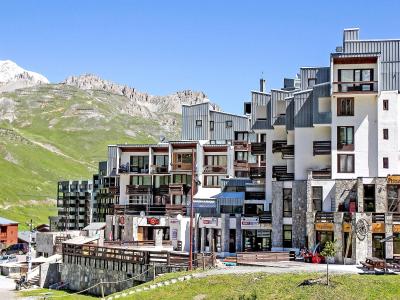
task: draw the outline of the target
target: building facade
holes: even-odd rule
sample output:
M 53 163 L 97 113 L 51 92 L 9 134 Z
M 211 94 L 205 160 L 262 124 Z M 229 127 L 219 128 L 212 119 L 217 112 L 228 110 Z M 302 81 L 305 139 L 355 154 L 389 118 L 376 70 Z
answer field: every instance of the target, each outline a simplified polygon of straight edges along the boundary
M 158 246 L 171 241 L 173 248 L 188 250 L 188 208 L 192 202 L 196 215 L 194 245 L 196 251 L 215 251 L 224 255 L 239 251 L 282 251 L 304 247 L 321 249 L 327 240 L 335 240 L 339 251 L 335 260 L 356 262 L 368 256 L 391 258 L 400 255 L 400 206 L 399 202 L 400 172 L 399 140 L 400 40 L 360 40 L 358 29 L 344 29 L 343 44 L 327 60 L 327 67 L 301 67 L 296 78 L 285 78 L 282 88 L 266 90 L 265 81 L 261 78 L 259 91 L 251 91 L 251 101 L 244 103 L 244 115 L 229 114 L 217 110 L 208 102 L 182 107 L 182 139 L 153 145 L 109 145 L 107 162 L 100 163 L 99 174 L 93 177 L 93 220 L 107 222 L 106 239 L 125 241 L 157 240 Z

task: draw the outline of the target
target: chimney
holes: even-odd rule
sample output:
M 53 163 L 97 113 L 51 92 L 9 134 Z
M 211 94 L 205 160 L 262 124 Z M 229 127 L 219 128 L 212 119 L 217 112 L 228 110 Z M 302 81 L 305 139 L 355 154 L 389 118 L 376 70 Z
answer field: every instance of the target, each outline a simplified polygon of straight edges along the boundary
M 265 92 L 266 90 L 266 83 L 265 79 L 261 78 L 260 81 L 260 92 Z
M 343 41 L 350 41 L 359 40 L 359 28 L 346 28 L 348 29 L 344 29 L 343 36 Z

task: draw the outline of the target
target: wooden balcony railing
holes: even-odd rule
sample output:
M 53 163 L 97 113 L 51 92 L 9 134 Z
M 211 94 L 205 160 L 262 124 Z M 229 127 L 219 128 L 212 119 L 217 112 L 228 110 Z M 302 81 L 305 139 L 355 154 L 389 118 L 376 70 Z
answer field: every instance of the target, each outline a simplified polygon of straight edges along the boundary
M 218 173 L 223 174 L 227 173 L 227 167 L 225 166 L 220 166 L 210 165 L 206 165 L 208 166 L 204 166 L 204 168 L 203 173 L 207 174 L 214 173 Z
M 249 145 L 247 141 L 235 141 L 233 142 L 234 146 L 234 149 L 240 151 L 247 151 L 249 149 Z
M 331 177 L 331 169 L 329 168 L 325 168 L 327 169 L 313 170 L 311 171 L 311 175 L 313 179 L 330 179 Z
M 372 223 L 385 223 L 385 213 L 373 213 L 372 216 Z
M 119 195 L 120 193 L 120 187 L 118 186 L 113 186 L 108 188 L 109 193 L 115 195 Z
M 153 193 L 155 195 L 165 195 L 169 194 L 169 186 L 167 185 L 161 185 L 157 188 L 154 188 Z
M 151 172 L 157 174 L 161 174 L 168 173 L 168 166 L 162 166 L 156 165 L 152 165 L 151 168 Z
M 255 143 L 251 143 L 251 154 L 256 155 L 265 155 L 266 151 L 266 143 L 264 142 L 253 142 Z
M 171 166 L 173 171 L 178 171 L 182 170 L 187 171 L 191 171 L 192 169 L 192 163 L 172 163 Z
M 186 213 L 186 205 L 168 204 L 166 206 L 166 213 L 170 215 L 173 214 L 178 214 L 185 215 Z
M 184 195 L 185 189 L 184 191 L 185 184 L 177 183 L 172 183 L 170 184 L 169 185 L 169 194 L 172 195 Z
M 126 188 L 126 193 L 129 194 L 151 194 L 152 192 L 152 186 L 150 185 L 127 185 Z
M 293 159 L 294 157 L 294 145 L 283 145 L 281 146 L 282 158 L 285 159 Z
M 278 152 L 282 152 L 282 147 L 287 145 L 287 141 L 285 140 L 276 140 L 272 142 L 272 152 L 274 153 Z
M 264 167 L 251 167 L 250 170 L 249 174 L 251 179 L 260 178 L 265 178 L 266 174 L 266 168 Z
M 376 81 L 356 81 L 352 82 L 333 82 L 333 92 L 336 93 L 376 93 L 378 90 L 378 82 Z
M 238 169 L 245 169 L 249 168 L 248 162 L 245 160 L 235 160 L 234 163 L 234 167 Z
M 274 178 L 278 181 L 289 181 L 294 180 L 294 174 L 292 173 L 287 173 L 287 166 L 273 166 L 272 169 L 272 178 Z
M 331 153 L 331 141 L 314 141 L 313 144 L 313 154 L 314 156 L 319 155 L 330 155 Z

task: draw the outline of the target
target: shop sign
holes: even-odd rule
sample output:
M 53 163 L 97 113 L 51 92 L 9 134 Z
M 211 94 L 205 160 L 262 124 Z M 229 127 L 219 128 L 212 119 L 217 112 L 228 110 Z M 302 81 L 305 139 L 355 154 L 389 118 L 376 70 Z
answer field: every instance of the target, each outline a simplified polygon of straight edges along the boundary
M 212 218 L 204 217 L 200 219 L 202 225 L 206 225 L 217 226 L 218 222 L 218 218 Z
M 349 223 L 343 223 L 343 232 L 351 232 L 351 224 Z
M 271 237 L 271 231 L 269 230 L 257 230 L 257 237 L 261 237 L 262 238 L 267 237 Z
M 259 218 L 257 217 L 243 217 L 241 220 L 241 225 L 242 229 L 250 228 L 259 227 Z
M 332 223 L 316 223 L 315 226 L 315 230 L 320 231 L 334 231 L 334 224 Z
M 387 177 L 387 184 L 400 184 L 400 175 L 390 175 L 388 176 Z
M 375 233 L 385 233 L 385 224 L 383 223 L 372 223 L 372 232 Z
M 147 218 L 147 224 L 151 225 L 155 226 L 153 225 L 158 225 L 160 224 L 160 220 L 158 218 L 152 217 L 151 218 Z
M 400 224 L 394 224 L 393 227 L 393 233 L 400 233 Z

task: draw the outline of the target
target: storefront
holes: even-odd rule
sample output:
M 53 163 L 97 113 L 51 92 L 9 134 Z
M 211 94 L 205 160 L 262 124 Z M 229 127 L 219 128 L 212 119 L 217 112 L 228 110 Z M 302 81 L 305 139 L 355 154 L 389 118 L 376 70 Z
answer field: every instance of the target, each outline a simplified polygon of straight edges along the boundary
M 271 224 L 265 223 L 260 223 L 259 217 L 243 217 L 241 220 L 241 225 L 243 237 L 243 250 L 246 252 L 271 251 L 272 243 L 272 239 L 271 235 L 272 231 Z
M 334 241 L 334 224 L 332 223 L 317 223 L 315 224 L 316 238 L 316 245 L 318 245 L 317 251 L 320 252 L 322 251 L 327 241 Z

